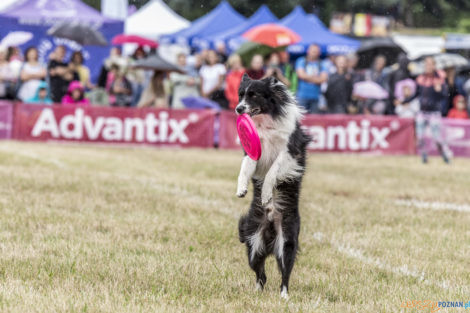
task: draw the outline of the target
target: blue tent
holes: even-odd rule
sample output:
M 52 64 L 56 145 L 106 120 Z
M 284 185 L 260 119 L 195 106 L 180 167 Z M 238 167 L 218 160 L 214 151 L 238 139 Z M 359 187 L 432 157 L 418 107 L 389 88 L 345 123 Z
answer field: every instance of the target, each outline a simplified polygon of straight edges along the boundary
M 222 1 L 219 5 L 210 12 L 194 21 L 189 27 L 175 33 L 163 36 L 160 41 L 163 43 L 170 43 L 170 42 L 198 47 L 204 44 L 204 38 L 209 37 L 217 33 L 222 32 L 235 27 L 244 22 L 245 18 L 232 8 L 228 2 Z
M 321 48 L 323 53 L 332 54 L 343 54 L 355 51 L 361 45 L 359 41 L 330 32 L 317 17 L 313 15 L 307 15 L 303 9 L 299 6 L 296 6 L 293 11 L 281 20 L 281 24 L 289 28 L 299 34 L 303 39 L 298 43 L 288 47 L 288 51 L 293 54 L 301 54 L 305 53 L 308 46 L 313 43 L 319 45 Z
M 109 48 L 90 46 L 82 47 L 75 42 L 69 40 L 51 37 L 47 35 L 47 30 L 57 23 L 65 21 L 70 21 L 74 20 L 89 24 L 99 29 L 108 41 L 117 34 L 123 33 L 124 25 L 122 21 L 115 20 L 104 17 L 97 11 L 78 0 L 56 1 L 58 0 L 25 0 L 12 5 L 0 13 L 0 39 L 13 31 L 24 31 L 32 33 L 34 38 L 19 48 L 24 49 L 31 46 L 37 47 L 39 51 L 40 62 L 47 63 L 49 55 L 56 45 L 64 45 L 68 47 L 70 56 L 72 50 L 82 50 L 85 60 L 85 64 L 90 68 L 92 80 L 95 81 L 99 73 L 102 62 L 109 55 Z
M 273 14 L 267 6 L 263 4 L 250 18 L 243 23 L 235 27 L 222 32 L 220 32 L 207 39 L 209 41 L 212 43 L 223 42 L 228 46 L 229 50 L 237 50 L 243 41 L 241 35 L 253 27 L 261 24 L 270 23 L 274 23 L 278 21 L 277 17 Z

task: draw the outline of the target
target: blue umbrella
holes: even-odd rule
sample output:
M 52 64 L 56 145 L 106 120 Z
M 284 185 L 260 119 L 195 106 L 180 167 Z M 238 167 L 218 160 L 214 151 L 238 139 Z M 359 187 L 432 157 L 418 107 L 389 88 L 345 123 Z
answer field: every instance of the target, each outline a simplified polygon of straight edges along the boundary
M 218 103 L 208 99 L 200 97 L 187 97 L 182 99 L 182 101 L 186 107 L 186 108 L 199 109 L 214 109 L 218 111 L 222 110 L 221 109 L 220 105 Z

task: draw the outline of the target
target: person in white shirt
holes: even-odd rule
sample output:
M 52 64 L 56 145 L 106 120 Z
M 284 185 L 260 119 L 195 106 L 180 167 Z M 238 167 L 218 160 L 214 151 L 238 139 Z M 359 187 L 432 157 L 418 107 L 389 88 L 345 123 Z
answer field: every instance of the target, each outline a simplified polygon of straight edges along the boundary
M 217 53 L 213 50 L 209 50 L 207 56 L 207 63 L 201 67 L 199 72 L 201 83 L 201 95 L 206 98 L 215 99 L 217 98 L 219 93 L 223 93 L 223 88 L 224 78 L 226 73 L 226 69 L 224 65 L 220 63 L 218 63 L 219 59 Z

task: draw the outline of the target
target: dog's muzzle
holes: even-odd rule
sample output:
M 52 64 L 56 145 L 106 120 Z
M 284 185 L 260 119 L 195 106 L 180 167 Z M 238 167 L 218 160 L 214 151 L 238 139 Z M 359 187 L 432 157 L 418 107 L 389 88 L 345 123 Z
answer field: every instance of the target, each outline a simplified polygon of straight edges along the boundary
M 247 106 L 243 104 L 239 104 L 238 106 L 237 104 L 236 110 L 235 108 L 236 113 L 240 115 L 244 113 L 246 113 L 246 112 L 248 108 Z

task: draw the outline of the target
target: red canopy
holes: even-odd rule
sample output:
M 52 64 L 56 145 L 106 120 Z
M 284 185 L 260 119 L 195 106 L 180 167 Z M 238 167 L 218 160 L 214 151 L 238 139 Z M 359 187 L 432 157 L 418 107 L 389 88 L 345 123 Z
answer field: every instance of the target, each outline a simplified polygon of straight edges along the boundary
M 128 35 L 122 34 L 115 36 L 112 40 L 112 44 L 117 45 L 121 45 L 127 43 L 134 43 L 139 45 L 140 46 L 147 46 L 151 48 L 157 48 L 159 44 L 155 41 L 142 37 L 135 35 Z

